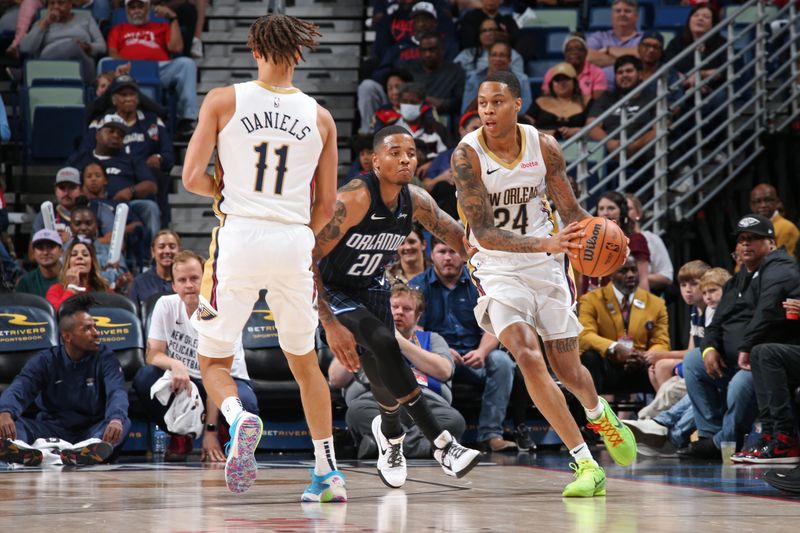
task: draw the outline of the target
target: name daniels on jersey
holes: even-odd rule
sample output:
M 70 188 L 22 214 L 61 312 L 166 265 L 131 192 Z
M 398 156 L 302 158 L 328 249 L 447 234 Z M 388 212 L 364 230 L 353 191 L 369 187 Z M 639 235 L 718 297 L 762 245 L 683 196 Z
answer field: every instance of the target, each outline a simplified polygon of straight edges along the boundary
M 269 128 L 280 130 L 288 133 L 292 135 L 298 140 L 303 140 L 311 130 L 311 127 L 307 126 L 298 127 L 299 120 L 291 116 L 279 112 L 269 111 L 265 111 L 262 113 L 253 113 L 251 117 L 242 117 L 240 120 L 248 134 L 260 129 Z
M 540 194 L 537 187 L 527 187 L 520 187 L 512 188 L 499 192 L 490 193 L 490 206 L 526 204 L 535 198 L 539 197 Z
M 405 236 L 391 233 L 370 234 L 366 235 L 355 233 L 350 236 L 346 242 L 346 246 L 353 249 L 363 251 L 377 250 L 390 251 L 394 252 L 398 249 L 401 243 L 405 240 Z

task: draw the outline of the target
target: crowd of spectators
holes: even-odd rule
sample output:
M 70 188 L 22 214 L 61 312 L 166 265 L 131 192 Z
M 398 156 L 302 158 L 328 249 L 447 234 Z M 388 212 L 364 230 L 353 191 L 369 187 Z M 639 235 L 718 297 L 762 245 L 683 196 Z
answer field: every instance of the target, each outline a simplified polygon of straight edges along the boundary
M 4 277 L 16 282 L 16 290 L 44 296 L 57 310 L 77 294 L 111 291 L 126 295 L 140 306 L 162 294 L 177 293 L 160 299 L 147 334 L 147 366 L 136 376 L 136 388 L 152 420 L 165 427 L 165 410 L 147 392 L 167 372 L 173 391 L 191 390 L 191 382 L 206 401 L 192 359 L 193 333 L 186 317 L 197 307 L 197 286 L 203 270 L 203 259 L 181 249 L 180 237 L 169 229 L 169 172 L 173 165 L 172 134 L 185 139 L 197 118 L 196 64 L 202 0 L 154 6 L 147 0 L 126 0 L 118 21 L 95 0 L 91 16 L 62 0 L 49 0 L 46 13 L 29 29 L 19 32 L 36 0 L 24 0 L 19 10 L 17 32 L 7 54 L 79 59 L 85 79 L 96 81 L 97 96 L 82 143 L 54 178 L 55 229 L 45 229 L 42 214 L 36 219 L 29 253 L 33 266 L 25 275 L 4 263 Z M 590 370 L 600 395 L 649 394 L 655 397 L 630 423 L 647 453 L 664 453 L 721 460 L 722 442 L 736 441 L 736 459 L 745 462 L 800 461 L 800 445 L 791 406 L 792 391 L 800 384 L 799 333 L 791 319 L 800 307 L 800 276 L 795 256 L 800 230 L 784 216 L 780 196 L 773 186 L 760 183 L 750 194 L 751 213 L 737 221 L 733 272 L 694 260 L 678 268 L 677 283 L 690 315 L 688 342 L 669 338 L 670 317 L 663 296 L 672 289 L 675 267 L 661 237 L 640 227 L 645 210 L 637 196 L 609 190 L 599 196 L 596 213 L 617 223 L 629 238 L 631 255 L 618 271 L 603 280 L 583 276 L 579 281 L 582 363 Z M 684 29 L 667 46 L 660 32 L 637 30 L 637 0 L 612 0 L 611 29 L 586 35 L 570 34 L 563 43 L 564 61 L 549 69 L 541 86 L 531 87 L 517 43 L 520 32 L 513 17 L 499 12 L 499 0 L 484 0 L 455 24 L 450 10 L 436 2 L 402 0 L 391 10 L 375 13 L 374 71 L 358 85 L 359 136 L 353 142 L 355 159 L 346 179 L 355 179 L 372 168 L 370 133 L 391 124 L 405 126 L 418 142 L 417 182 L 432 194 L 440 208 L 457 217 L 455 191 L 448 161 L 456 142 L 480 126 L 475 99 L 480 80 L 488 73 L 508 69 L 521 81 L 523 106 L 520 118 L 563 141 L 609 110 L 616 110 L 589 132 L 611 152 L 624 153 L 633 170 L 651 158 L 647 146 L 656 131 L 646 128 L 656 109 L 628 124 L 628 142 L 623 148 L 615 131 L 621 124 L 620 100 L 634 91 L 624 113 L 637 114 L 653 96 L 636 88 L 660 67 L 710 30 L 719 14 L 706 3 L 693 6 Z M 528 438 L 523 427 L 510 434 L 504 427 L 514 378 L 514 361 L 494 337 L 481 331 L 471 313 L 478 296 L 462 259 L 450 248 L 415 229 L 399 249 L 397 261 L 388 268 L 397 340 L 453 436 L 464 432 L 464 417 L 453 404 L 452 385 L 461 383 L 482 388 L 477 439 L 492 452 L 512 449 Z M 365 377 L 346 372 L 334 360 L 328 374 L 333 387 L 344 389 L 348 424 L 360 443 L 359 456 L 374 454 L 370 428 L 377 411 Z M 163 90 L 177 93 L 177 130 L 171 131 L 161 103 L 146 96 L 124 62 L 115 73 L 95 75 L 96 60 L 107 52 L 112 59 L 157 61 Z M 115 209 L 121 202 L 130 206 L 126 229 L 128 254 L 112 264 L 107 258 Z M 700 72 L 702 115 L 718 106 L 713 90 L 724 80 L 716 62 Z M 678 63 L 668 83 L 677 88 L 672 100 L 698 83 L 691 61 Z M 0 437 L 30 431 L 16 405 L 0 412 Z M 411 457 L 430 456 L 430 451 L 410 428 L 405 443 Z M 215 435 L 203 439 L 203 456 L 219 461 L 219 443 Z M 177 432 L 171 450 L 181 458 L 191 445 Z M 238 354 L 240 387 L 249 387 L 244 354 Z M 674 118 L 691 113 L 692 98 L 670 109 Z M 708 41 L 702 53 L 706 58 L 725 43 L 721 38 Z M 124 427 L 128 419 L 117 416 L 105 422 Z M 106 441 L 101 426 L 91 426 L 91 434 Z M 75 319 L 61 327 L 65 342 Z
M 205 0 L 95 0 L 86 2 L 63 0 L 23 0 L 0 5 L 0 37 L 14 35 L 4 50 L 10 65 L 6 70 L 16 88 L 28 83 L 23 74 L 25 62 L 30 59 L 72 60 L 77 62 L 86 87 L 92 87 L 96 98 L 86 105 L 87 126 L 82 137 L 56 176 L 54 205 L 56 225 L 63 247 L 77 234 L 69 229 L 79 196 L 83 196 L 96 219 L 96 234 L 85 235 L 93 247 L 108 282 L 121 290 L 112 271 L 140 273 L 150 268 L 152 239 L 162 229 L 170 226 L 171 213 L 168 197 L 173 187 L 171 171 L 176 162 L 173 139 L 188 140 L 198 117 L 197 66 L 195 59 L 203 57 L 203 46 L 199 38 L 205 21 Z M 127 262 L 107 270 L 104 252 L 110 240 L 115 210 L 120 203 L 130 206 L 125 241 Z M 142 86 L 134 76 L 146 64 L 152 65 L 160 81 L 154 85 Z M 7 142 L 15 128 L 8 121 L 4 107 L 0 101 L 0 139 Z M 33 234 L 45 227 L 40 212 L 34 221 Z M 2 232 L 7 228 L 7 216 L 0 196 L 0 211 L 3 215 Z M 98 65 L 104 65 L 103 71 L 98 73 Z M 104 57 L 113 61 L 99 62 Z

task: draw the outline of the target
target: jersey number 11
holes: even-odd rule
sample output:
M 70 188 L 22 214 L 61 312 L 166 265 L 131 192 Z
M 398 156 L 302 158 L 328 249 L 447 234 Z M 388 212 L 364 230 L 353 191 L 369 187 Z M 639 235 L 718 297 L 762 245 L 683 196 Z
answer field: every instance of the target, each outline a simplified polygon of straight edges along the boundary
M 266 163 L 268 148 L 268 142 L 253 147 L 259 155 L 258 161 L 255 166 L 257 170 L 254 190 L 257 192 L 263 192 L 264 186 L 264 174 L 268 167 Z M 288 155 L 288 145 L 284 145 L 274 150 L 275 155 L 279 156 L 278 164 L 276 168 L 276 179 L 274 191 L 276 195 L 282 194 L 283 181 L 286 170 L 286 163 Z

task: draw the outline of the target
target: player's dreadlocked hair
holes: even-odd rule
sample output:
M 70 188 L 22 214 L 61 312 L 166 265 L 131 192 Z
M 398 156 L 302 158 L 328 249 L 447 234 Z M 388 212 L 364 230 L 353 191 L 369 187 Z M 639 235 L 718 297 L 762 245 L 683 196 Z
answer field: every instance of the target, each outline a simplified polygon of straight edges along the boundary
M 253 50 L 258 52 L 263 58 L 276 64 L 291 67 L 296 65 L 296 55 L 299 51 L 300 58 L 304 59 L 302 52 L 303 47 L 314 49 L 320 43 L 317 39 L 321 34 L 317 25 L 291 16 L 273 14 L 261 17 L 254 22 L 249 31 L 248 40 L 248 46 Z

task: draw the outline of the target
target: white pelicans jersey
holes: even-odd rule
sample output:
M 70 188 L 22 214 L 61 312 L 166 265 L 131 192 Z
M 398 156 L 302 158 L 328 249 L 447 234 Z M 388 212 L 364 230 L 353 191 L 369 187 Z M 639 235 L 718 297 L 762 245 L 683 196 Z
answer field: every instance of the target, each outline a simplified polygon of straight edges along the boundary
M 497 336 L 512 323 L 520 321 L 532 326 L 545 341 L 576 337 L 582 329 L 575 313 L 576 292 L 564 254 L 502 252 L 481 248 L 467 226 L 469 241 L 480 250 L 469 260 L 470 274 L 480 294 L 474 313 L 477 321 L 484 330 Z M 544 238 L 557 231 L 546 193 L 546 170 L 539 142 L 539 133 L 533 126 L 517 125 L 521 136 L 521 150 L 516 160 L 510 164 L 504 162 L 491 152 L 484 140 L 481 128 L 465 136 L 461 142 L 469 145 L 477 152 L 481 167 L 481 178 L 488 192 L 496 226 L 520 235 Z
M 476 151 L 480 165 L 480 176 L 488 193 L 496 227 L 524 236 L 545 237 L 553 233 L 555 223 L 546 194 L 546 167 L 542 156 L 539 139 L 539 132 L 532 126 L 517 124 L 521 137 L 521 150 L 516 160 L 511 163 L 504 162 L 489 149 L 483 136 L 483 127 L 468 134 L 460 141 L 472 147 Z M 490 257 L 517 257 L 526 256 L 529 263 L 536 255 L 545 256 L 545 254 L 525 254 L 488 250 L 480 246 L 464 220 L 470 243 L 478 248 L 480 252 Z
M 309 220 L 314 177 L 323 143 L 317 124 L 317 104 L 314 99 L 295 88 L 290 89 L 273 87 L 259 81 L 234 84 L 236 101 L 234 114 L 218 135 L 216 177 L 220 189 L 214 205 L 218 215 L 232 215 L 256 218 L 291 224 L 307 224 Z

